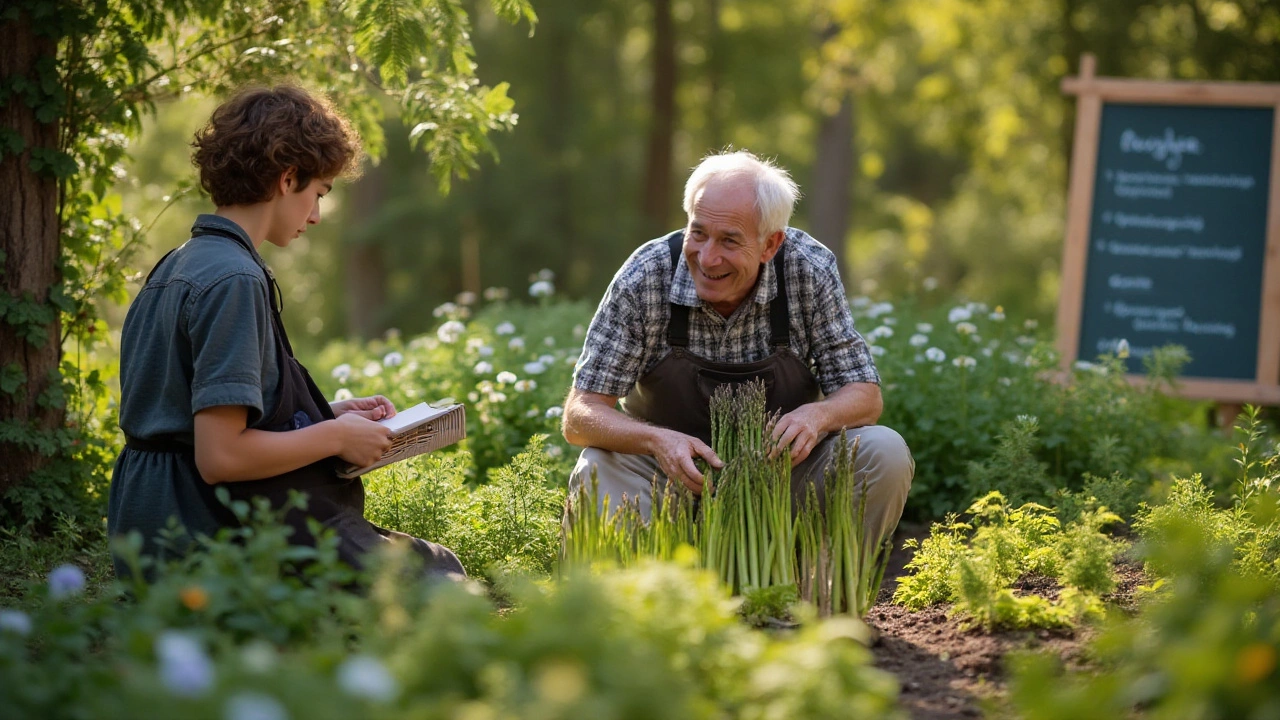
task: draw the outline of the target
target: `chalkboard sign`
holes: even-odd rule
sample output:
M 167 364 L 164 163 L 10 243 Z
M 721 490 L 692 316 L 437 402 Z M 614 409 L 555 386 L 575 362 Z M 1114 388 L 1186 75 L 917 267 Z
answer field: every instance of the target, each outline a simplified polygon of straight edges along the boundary
M 1165 344 L 1183 345 L 1192 357 L 1179 382 L 1183 395 L 1232 403 L 1280 404 L 1280 146 L 1280 84 L 1155 82 L 1093 77 L 1093 58 L 1084 57 L 1080 77 L 1064 80 L 1064 91 L 1079 95 L 1058 323 L 1059 343 L 1065 367 L 1128 347 L 1127 368 L 1134 375 L 1143 372 L 1143 358 Z
M 1174 107 L 1159 105 L 1107 104 L 1103 106 L 1089 235 L 1079 353 L 1082 359 L 1114 351 L 1122 338 L 1130 345 L 1129 371 L 1142 372 L 1142 359 L 1164 344 L 1182 344 L 1192 357 L 1184 376 L 1249 380 L 1256 378 L 1272 137 L 1275 112 L 1270 108 Z

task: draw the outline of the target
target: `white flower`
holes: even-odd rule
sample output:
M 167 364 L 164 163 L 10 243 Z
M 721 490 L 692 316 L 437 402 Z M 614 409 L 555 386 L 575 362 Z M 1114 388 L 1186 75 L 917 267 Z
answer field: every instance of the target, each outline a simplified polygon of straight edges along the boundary
M 1007 377 L 999 377 L 999 382 L 1003 385 L 1007 387 L 1012 385 L 1012 379 Z
M 926 334 L 932 332 L 934 328 L 932 324 L 928 323 L 917 323 L 916 330 L 920 333 L 924 333 Z
M 538 271 L 535 277 L 539 280 L 546 281 L 552 281 L 555 277 L 555 273 L 548 268 L 543 268 Z
M 537 385 L 536 381 L 529 379 L 524 379 L 516 382 L 514 385 L 515 390 L 519 392 L 527 392 L 536 389 Z
M 870 351 L 873 356 L 883 356 L 887 351 L 883 346 L 877 345 L 870 346 Z
M 891 327 L 896 325 L 898 321 L 897 318 L 891 317 L 883 317 L 882 322 L 886 325 L 891 326 Z
M 48 577 L 49 596 L 56 600 L 66 598 L 80 593 L 84 590 L 86 583 L 84 572 L 77 566 L 70 564 L 64 564 L 55 568 Z
M 32 627 L 32 622 L 29 616 L 22 611 L 9 609 L 0 610 L 0 631 L 11 632 L 24 637 L 30 634 Z
M 494 348 L 488 345 L 484 345 L 478 348 L 477 352 L 479 356 L 485 358 L 492 357 L 494 354 Z
M 563 454 L 563 449 L 557 445 L 549 445 L 545 448 L 545 452 L 548 457 L 557 458 Z
M 442 317 L 446 315 L 451 315 L 456 313 L 458 309 L 458 306 L 451 302 L 447 302 L 433 309 L 433 315 L 436 317 Z
M 997 307 L 995 311 L 991 312 L 988 317 L 992 320 L 997 322 L 1005 320 L 1005 315 L 1001 307 Z
M 976 365 L 976 360 L 968 356 L 962 355 L 952 359 L 952 364 L 961 368 L 968 368 Z
M 1094 369 L 1094 364 L 1090 362 L 1086 361 L 1077 361 L 1075 364 L 1075 369 L 1085 371 Z
M 340 388 L 335 393 L 334 398 L 334 402 L 344 401 L 353 399 L 354 395 L 350 389 L 346 388 Z
M 955 325 L 956 331 L 963 335 L 971 335 L 976 332 L 977 329 L 975 325 L 969 322 L 961 322 Z
M 486 361 L 479 361 L 473 368 L 474 373 L 480 375 L 487 375 L 493 371 L 493 365 Z
M 555 362 L 555 356 L 548 354 L 543 354 L 537 358 L 537 361 L 545 365 L 549 365 Z
M 536 408 L 530 408 L 525 414 L 525 418 L 535 418 L 540 414 Z
M 1130 347 L 1127 339 L 1120 339 L 1117 344 L 1115 353 L 1118 359 L 1127 359 L 1130 354 Z
M 521 337 L 513 337 L 508 343 L 509 350 L 518 351 L 525 349 L 525 340 Z
M 343 363 L 333 368 L 330 375 L 341 382 L 345 382 L 350 377 L 352 370 L 351 364 Z
M 501 371 L 496 377 L 496 381 L 499 383 L 508 384 L 512 384 L 516 382 L 518 378 L 515 374 L 509 371 Z
M 457 341 L 466 328 L 460 321 L 452 320 L 444 323 L 437 331 L 437 336 L 441 342 L 451 344 Z
M 499 404 L 507 400 L 505 393 L 495 391 L 488 394 L 487 399 L 490 404 Z
M 240 654 L 241 665 L 252 674 L 266 674 L 275 668 L 278 663 L 279 657 L 278 652 L 269 642 L 262 640 L 255 640 L 243 647 Z
M 496 301 L 508 299 L 509 293 L 508 288 L 499 287 L 489 287 L 484 290 L 483 293 L 484 298 L 489 301 Z
M 172 693 L 182 696 L 195 696 L 202 695 L 212 687 L 214 679 L 214 671 L 213 664 L 196 639 L 184 633 L 170 630 L 162 633 L 155 639 L 155 651 L 159 665 L 160 678 L 165 687 Z
M 909 340 L 909 344 L 914 347 L 920 347 L 926 345 L 929 339 L 926 335 L 917 333 L 911 336 Z
M 404 357 L 400 352 L 392 351 L 385 355 L 382 361 L 383 365 L 387 367 L 395 367 L 400 365 L 404 362 Z
M 465 306 L 474 304 L 477 299 L 476 293 L 469 291 L 463 291 L 456 296 L 455 299 L 458 304 Z
M 873 342 L 881 338 L 888 338 L 893 336 L 893 330 L 886 325 L 880 325 L 870 331 L 866 337 L 866 339 Z
M 582 324 L 578 324 L 573 327 L 572 332 L 575 339 L 580 339 L 585 336 L 586 329 Z
M 383 664 L 376 658 L 366 655 L 356 655 L 345 660 L 337 669 L 337 679 L 340 689 L 349 695 L 359 698 L 382 702 L 389 702 L 395 699 L 399 693 L 398 683 Z
M 545 417 L 549 419 L 561 418 L 563 414 L 563 408 L 560 406 L 553 406 L 546 409 Z
M 554 336 L 545 336 L 543 342 L 543 344 L 548 347 L 554 347 L 556 343 Z
M 480 349 L 485 346 L 485 342 L 483 338 L 473 337 L 466 340 L 466 351 L 470 353 L 478 353 Z
M 498 335 L 508 335 L 513 334 L 516 330 L 514 324 L 508 321 L 504 321 L 495 327 L 495 333 Z
M 1032 330 L 1037 328 L 1039 322 L 1034 319 L 1028 319 L 1024 321 L 1024 328 L 1028 330 Z
M 546 370 L 546 366 L 540 361 L 536 361 L 524 364 L 523 369 L 527 374 L 532 375 L 540 374 Z
M 915 370 L 912 368 L 906 368 L 904 372 L 907 376 L 915 376 L 916 374 Z
M 939 281 L 934 277 L 930 276 L 923 279 L 922 282 L 922 286 L 925 291 L 933 291 L 938 287 Z
M 888 302 L 883 302 L 872 305 L 866 312 L 867 316 L 873 319 L 891 312 L 894 310 L 894 306 Z
M 376 361 L 371 360 L 363 366 L 362 373 L 367 377 L 373 377 L 378 375 L 382 369 L 382 365 Z
M 1022 355 L 1015 351 L 1006 351 L 1002 356 L 1006 361 L 1012 364 L 1019 364 L 1022 360 Z
M 958 306 L 951 309 L 948 314 L 948 322 L 953 324 L 971 319 L 972 315 L 972 311 L 968 308 L 963 306 Z
M 1035 339 L 1026 335 L 1017 337 L 1015 341 L 1020 345 L 1025 346 L 1030 346 L 1035 344 Z
M 282 704 L 270 695 L 249 691 L 241 691 L 229 698 L 224 707 L 223 720 L 288 720 L 288 712 Z
M 468 393 L 467 397 L 470 402 L 474 403 L 478 402 L 480 397 L 478 393 L 473 391 Z
M 535 297 L 550 297 L 554 292 L 554 286 L 550 281 L 544 280 L 539 280 L 531 285 L 529 289 L 530 296 Z
M 930 361 L 936 363 L 943 363 L 946 359 L 946 353 L 937 347 L 930 347 L 925 352 L 925 357 Z

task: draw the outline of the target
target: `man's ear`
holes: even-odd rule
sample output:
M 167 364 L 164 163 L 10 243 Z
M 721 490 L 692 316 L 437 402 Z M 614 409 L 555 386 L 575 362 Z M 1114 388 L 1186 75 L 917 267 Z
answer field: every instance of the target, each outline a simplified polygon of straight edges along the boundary
M 765 247 L 761 257 L 761 263 L 766 263 L 771 261 L 785 240 L 785 231 L 777 231 L 765 237 Z

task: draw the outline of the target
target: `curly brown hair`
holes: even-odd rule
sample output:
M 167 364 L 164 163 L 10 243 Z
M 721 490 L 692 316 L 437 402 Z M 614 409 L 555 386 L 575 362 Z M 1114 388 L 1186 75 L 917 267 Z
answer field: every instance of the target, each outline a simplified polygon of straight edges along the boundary
M 326 101 L 297 86 L 285 84 L 272 87 L 252 87 L 240 91 L 216 109 L 205 126 L 196 132 L 192 144 L 192 162 L 199 171 L 200 184 L 218 207 L 268 202 L 276 195 L 276 184 L 281 175 L 291 168 L 296 169 L 299 192 L 315 178 L 330 178 L 353 172 L 358 167 L 361 148 L 358 138 L 348 121 Z

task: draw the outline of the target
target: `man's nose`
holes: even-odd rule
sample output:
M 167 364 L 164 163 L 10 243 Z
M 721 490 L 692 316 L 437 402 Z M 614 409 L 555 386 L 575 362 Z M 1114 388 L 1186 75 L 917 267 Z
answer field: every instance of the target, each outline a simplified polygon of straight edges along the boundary
M 699 250 L 699 264 L 703 267 L 711 267 L 717 265 L 721 259 L 721 254 L 715 242 L 706 242 Z

